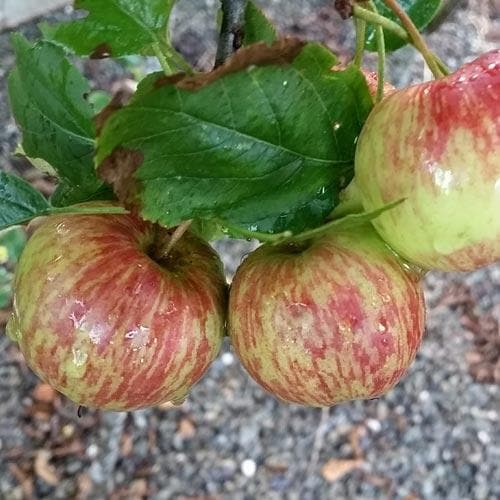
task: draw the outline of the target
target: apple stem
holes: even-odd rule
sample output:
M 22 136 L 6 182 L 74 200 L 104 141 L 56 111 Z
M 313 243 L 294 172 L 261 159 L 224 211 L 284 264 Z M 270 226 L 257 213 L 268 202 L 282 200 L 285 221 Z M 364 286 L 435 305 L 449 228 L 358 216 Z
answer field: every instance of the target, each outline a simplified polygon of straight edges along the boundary
M 163 53 L 160 47 L 160 43 L 154 43 L 152 47 L 156 57 L 158 60 L 162 69 L 167 76 L 172 74 L 174 72 L 169 63 L 166 57 Z
M 378 103 L 383 99 L 384 93 L 385 68 L 386 62 L 385 39 L 384 32 L 382 26 L 378 25 L 375 27 L 376 33 L 376 40 L 378 57 L 377 64 L 377 83 L 376 102 Z M 378 10 L 373 0 L 369 0 L 369 5 L 372 11 L 378 14 Z
M 356 67 L 361 68 L 365 48 L 366 26 L 366 20 L 359 18 L 355 18 L 356 36 L 356 45 L 355 54 L 354 58 L 353 63 Z
M 192 224 L 192 218 L 191 220 L 187 220 L 183 222 L 178 226 L 176 228 L 172 234 L 164 250 L 161 251 L 161 258 L 166 258 L 173 248 L 175 246 Z
M 388 18 L 385 17 L 378 13 L 363 7 L 360 4 L 356 3 L 353 6 L 353 14 L 355 18 L 364 20 L 369 23 L 381 26 L 388 31 L 392 32 L 402 39 L 408 42 L 412 42 L 406 30 L 397 23 Z
M 241 238 L 250 239 L 255 239 L 261 242 L 270 243 L 274 244 L 282 242 L 288 238 L 292 237 L 293 233 L 290 231 L 285 231 L 281 233 L 266 233 L 255 231 L 250 230 L 240 227 L 229 224 L 223 220 L 217 220 L 217 223 L 224 228 L 225 233 L 230 233 Z
M 400 19 L 402 24 L 406 30 L 412 43 L 422 55 L 432 73 L 436 79 L 442 78 L 445 74 L 436 60 L 436 58 L 429 48 L 424 39 L 411 19 L 401 6 L 399 4 L 397 0 L 384 0 L 385 5 L 394 12 L 395 15 Z
M 193 69 L 174 49 L 170 50 L 166 47 L 163 51 L 159 42 L 152 45 L 153 51 L 155 55 L 159 62 L 162 69 L 167 76 L 171 75 L 177 71 L 183 71 L 188 74 L 193 74 Z M 174 65 L 175 67 L 171 66 Z
M 380 26 L 385 30 L 393 33 L 404 41 L 414 45 L 413 41 L 408 34 L 408 32 L 396 22 L 378 13 L 363 7 L 356 2 L 353 6 L 353 14 L 356 19 L 361 19 L 371 24 Z M 436 63 L 444 76 L 451 73 L 442 60 L 434 53 L 430 52 L 431 57 L 436 61 Z

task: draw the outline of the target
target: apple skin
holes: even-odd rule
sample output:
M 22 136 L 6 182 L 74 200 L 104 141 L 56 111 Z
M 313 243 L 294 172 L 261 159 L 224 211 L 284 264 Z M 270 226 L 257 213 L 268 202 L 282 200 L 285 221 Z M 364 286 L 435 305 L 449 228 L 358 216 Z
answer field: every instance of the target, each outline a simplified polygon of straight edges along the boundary
M 366 82 L 369 90 L 370 95 L 374 98 L 376 97 L 378 85 L 378 76 L 377 72 L 370 71 L 361 67 L 361 71 L 365 77 Z M 390 83 L 384 80 L 384 84 L 383 97 L 385 98 L 392 94 L 396 90 L 394 86 Z
M 18 342 L 29 366 L 44 380 L 78 404 L 108 410 L 127 410 L 155 405 L 166 401 L 181 402 L 218 354 L 225 331 L 226 285 L 221 263 L 216 253 L 205 243 L 187 232 L 164 260 L 151 258 L 147 252 L 159 251 L 169 237 L 168 232 L 132 215 L 60 215 L 48 217 L 35 230 L 22 255 L 16 271 L 13 310 L 8 326 L 9 336 Z
M 309 406 L 330 406 L 348 400 L 373 398 L 382 395 L 397 383 L 413 360 L 422 339 L 425 320 L 423 297 L 418 275 L 403 267 L 400 261 L 385 245 L 370 225 L 359 230 L 325 236 L 309 241 L 305 247 L 263 245 L 250 255 L 237 271 L 230 289 L 228 321 L 230 337 L 236 353 L 251 376 L 265 389 L 281 400 Z
M 403 257 L 425 269 L 435 268 L 446 271 L 470 271 L 500 260 L 500 49 L 485 54 L 447 77 L 397 91 L 375 106 L 363 128 L 357 145 L 354 180 L 361 195 L 361 203 L 366 210 L 372 210 L 390 202 L 404 198 L 405 202 L 377 218 L 373 224 L 384 240 Z

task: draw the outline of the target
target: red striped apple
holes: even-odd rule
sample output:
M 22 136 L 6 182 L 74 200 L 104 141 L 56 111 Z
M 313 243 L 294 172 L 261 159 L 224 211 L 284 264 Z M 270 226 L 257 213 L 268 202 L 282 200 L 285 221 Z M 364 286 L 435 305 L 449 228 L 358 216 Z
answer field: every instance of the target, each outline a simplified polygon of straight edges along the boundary
M 384 213 L 374 221 L 376 229 L 386 242 L 402 256 L 423 268 L 466 271 L 478 268 L 500 260 L 500 49 L 485 54 L 448 77 L 399 90 L 376 105 L 365 124 L 357 146 L 355 165 L 355 180 L 365 210 L 372 210 L 399 199 L 406 198 L 405 202 L 393 209 Z
M 360 230 L 319 237 L 300 245 L 262 246 L 249 256 L 238 269 L 230 289 L 229 312 L 229 332 L 235 351 L 252 377 L 267 390 L 282 400 L 312 406 L 330 406 L 347 400 L 373 398 L 385 393 L 398 382 L 414 359 L 423 334 L 425 312 L 419 276 L 402 266 L 399 260 L 385 245 L 369 225 Z
M 185 234 L 166 257 L 161 256 L 170 236 L 168 231 L 129 215 L 60 215 L 48 217 L 35 231 L 22 254 L 16 273 L 13 312 L 8 325 L 9 335 L 17 341 L 30 367 L 44 380 L 78 404 L 111 410 L 126 410 L 154 405 L 166 401 L 181 402 L 191 387 L 203 374 L 219 351 L 224 332 L 226 287 L 220 260 L 207 244 L 190 234 Z

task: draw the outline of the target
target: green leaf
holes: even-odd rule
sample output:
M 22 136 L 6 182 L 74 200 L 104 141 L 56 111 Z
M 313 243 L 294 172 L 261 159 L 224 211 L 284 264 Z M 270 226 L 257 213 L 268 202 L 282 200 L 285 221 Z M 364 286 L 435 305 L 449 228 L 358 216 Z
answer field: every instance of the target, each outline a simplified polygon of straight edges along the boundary
M 244 41 L 243 43 L 245 46 L 260 42 L 264 42 L 270 45 L 276 40 L 278 36 L 274 25 L 270 22 L 262 11 L 256 6 L 254 2 L 248 1 L 245 13 L 245 26 Z
M 442 4 L 442 0 L 399 0 L 399 4 L 407 13 L 420 31 L 424 29 L 429 24 L 439 11 Z M 395 51 L 407 43 L 393 33 L 384 30 L 386 51 Z M 376 6 L 380 14 L 388 18 L 401 24 L 399 19 L 385 4 L 383 0 L 374 0 Z M 372 51 L 376 51 L 375 28 L 369 24 L 367 31 L 367 43 L 366 48 Z
M 56 207 L 66 207 L 75 203 L 74 199 L 78 203 L 100 200 L 112 200 L 116 199 L 112 190 L 108 185 L 102 184 L 95 190 L 91 192 L 86 196 L 84 196 L 79 187 L 70 185 L 62 181 L 57 187 L 50 199 L 51 204 Z
M 0 266 L 0 309 L 6 308 L 10 305 L 12 294 L 12 286 L 13 274 L 3 267 Z
M 89 93 L 87 100 L 92 108 L 95 115 L 101 112 L 112 100 L 112 96 L 108 92 L 100 90 L 96 90 Z
M 10 228 L 0 231 L 0 264 L 7 264 L 11 266 L 16 264 L 26 242 L 26 233 L 21 227 L 11 227 Z
M 227 232 L 225 232 L 223 227 L 215 220 L 210 220 L 194 219 L 190 227 L 191 231 L 201 238 L 207 241 L 212 241 L 217 239 L 221 239 L 227 236 Z
M 258 65 L 259 58 L 276 48 L 254 45 L 237 53 L 231 64 L 239 69 L 241 60 L 249 62 L 245 69 L 220 75 L 215 81 L 206 81 L 195 91 L 196 77 L 173 85 L 172 79 L 144 85 L 139 96 L 108 120 L 99 139 L 97 160 L 100 175 L 111 183 L 122 201 L 139 209 L 144 218 L 172 227 L 190 218 L 218 219 L 256 231 L 270 232 L 299 231 L 321 224 L 335 204 L 339 192 L 352 178 L 355 143 L 372 104 L 363 76 L 357 69 L 351 67 L 344 71 L 331 72 L 336 62 L 335 56 L 323 47 L 310 43 L 291 64 Z
M 38 170 L 43 173 L 53 177 L 57 177 L 57 173 L 55 169 L 47 162 L 41 158 L 32 158 L 28 156 L 24 150 L 22 145 L 20 143 L 14 152 L 15 155 L 23 157 L 27 160 Z
M 8 79 L 10 101 L 14 116 L 23 134 L 22 147 L 25 153 L 31 158 L 43 160 L 56 172 L 61 181 L 74 188 L 72 198 L 68 202 L 75 203 L 86 199 L 93 193 L 101 188 L 102 183 L 96 176 L 93 161 L 95 146 L 94 138 L 95 134 L 92 109 L 85 99 L 90 90 L 87 81 L 66 58 L 62 49 L 48 42 L 39 42 L 32 47 L 22 35 L 15 34 L 12 39 L 17 58 L 15 66 Z M 44 165 L 43 171 L 48 171 Z
M 24 223 L 37 216 L 46 213 L 50 206 L 46 199 L 28 183 L 19 177 L 2 172 L 0 172 L 0 229 L 6 228 L 10 226 Z
M 89 14 L 82 19 L 62 23 L 52 26 L 45 24 L 41 26 L 42 31 L 47 38 L 54 40 L 73 50 L 77 54 L 99 58 L 109 56 L 114 57 L 137 54 L 153 54 L 153 44 L 163 45 L 167 43 L 167 25 L 175 0 L 150 0 L 146 1 L 128 0 L 75 0 L 75 8 L 87 10 Z
M 303 241 L 315 236 L 328 233 L 346 231 L 368 224 L 383 213 L 395 207 L 404 202 L 404 199 L 401 199 L 369 212 L 355 213 L 346 215 L 331 221 L 319 227 L 290 237 L 285 239 L 292 241 Z

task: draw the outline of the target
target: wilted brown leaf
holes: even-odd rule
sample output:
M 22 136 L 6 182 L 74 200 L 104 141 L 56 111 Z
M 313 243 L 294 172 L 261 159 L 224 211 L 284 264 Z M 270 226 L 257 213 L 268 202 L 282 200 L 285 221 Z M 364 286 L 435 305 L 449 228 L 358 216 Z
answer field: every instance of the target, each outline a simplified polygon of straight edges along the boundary
M 322 467 L 321 472 L 324 479 L 329 482 L 334 482 L 356 469 L 360 468 L 365 462 L 361 459 L 331 459 Z
M 123 148 L 116 148 L 99 166 L 97 170 L 100 178 L 112 186 L 115 193 L 120 201 L 124 202 L 132 197 L 137 187 L 136 185 L 137 181 L 133 177 L 136 171 L 144 161 L 143 155 L 140 151 Z
M 177 75 L 166 77 L 162 77 L 156 81 L 155 87 L 174 84 L 181 89 L 195 91 L 206 85 L 210 84 L 222 77 L 228 74 L 240 71 L 251 66 L 258 66 L 290 64 L 300 52 L 306 43 L 298 38 L 287 37 L 277 41 L 271 45 L 264 43 L 255 44 L 239 50 L 222 65 L 212 72 L 206 73 L 201 73 L 194 76 L 185 76 L 181 78 Z

